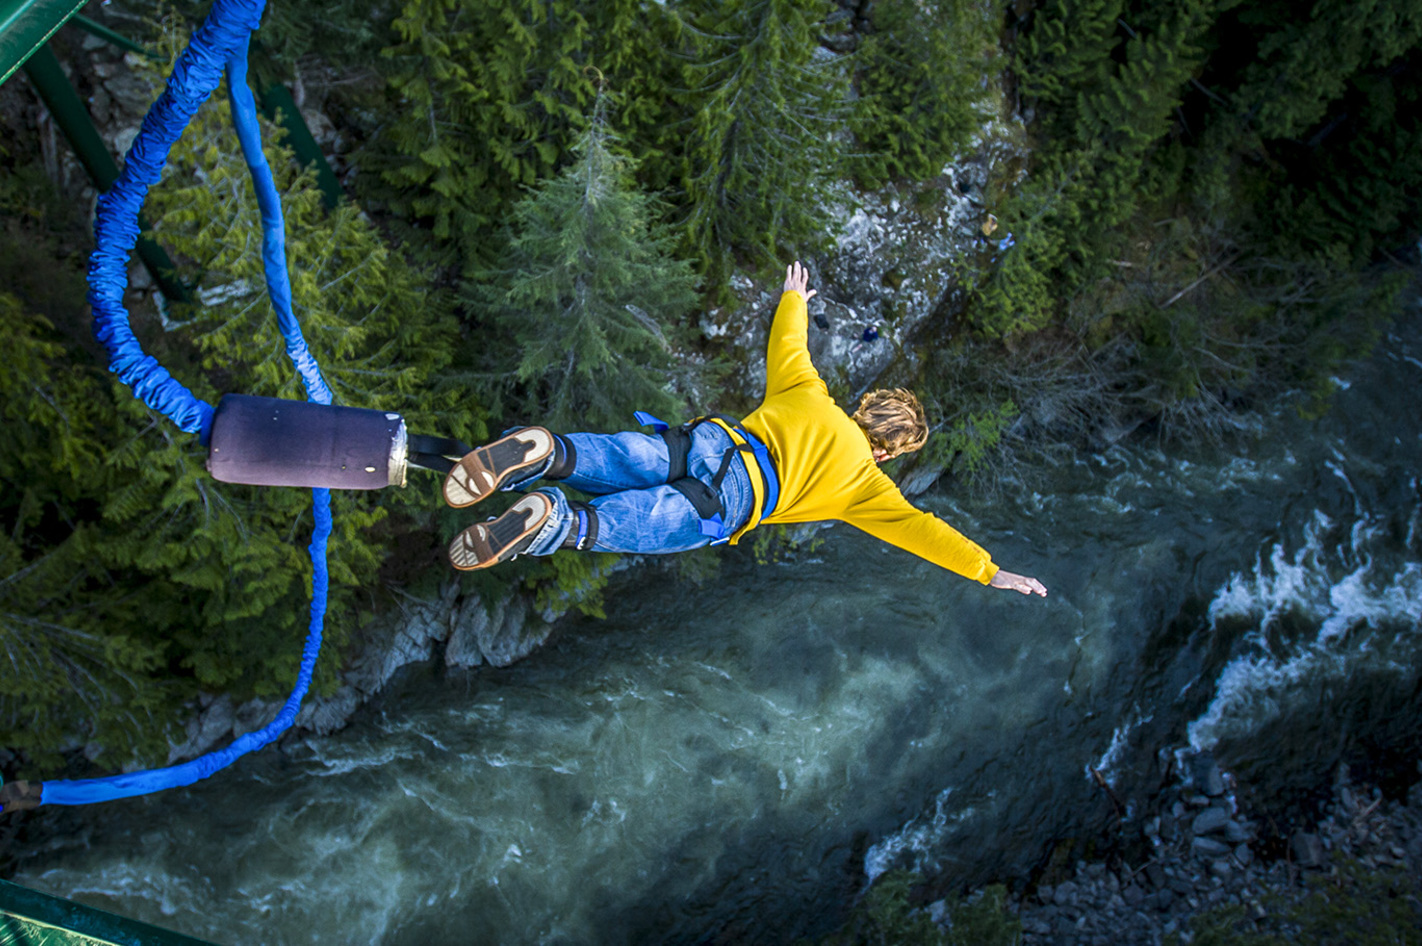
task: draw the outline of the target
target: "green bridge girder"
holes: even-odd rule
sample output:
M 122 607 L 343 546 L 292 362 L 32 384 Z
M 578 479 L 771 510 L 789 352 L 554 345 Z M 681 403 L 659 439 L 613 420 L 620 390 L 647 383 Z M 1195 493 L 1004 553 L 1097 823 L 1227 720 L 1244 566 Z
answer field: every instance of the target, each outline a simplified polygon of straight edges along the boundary
M 0 84 L 5 81 L 73 15 L 83 7 L 88 0 L 0 0 Z
M 0 946 L 213 946 L 213 944 L 142 922 L 132 920 L 61 898 L 55 897 L 0 880 Z

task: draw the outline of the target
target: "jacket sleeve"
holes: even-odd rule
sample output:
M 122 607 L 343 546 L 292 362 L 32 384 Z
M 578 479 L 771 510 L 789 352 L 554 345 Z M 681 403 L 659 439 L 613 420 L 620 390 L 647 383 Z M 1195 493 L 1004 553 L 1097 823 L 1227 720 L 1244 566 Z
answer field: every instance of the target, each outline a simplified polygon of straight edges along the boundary
M 987 585 L 999 570 L 987 552 L 938 517 L 916 508 L 905 499 L 886 475 L 882 480 L 888 486 L 850 508 L 844 516 L 844 521 L 882 540 L 965 577 Z
M 808 312 L 805 298 L 797 290 L 783 293 L 772 323 L 767 350 L 766 398 L 807 383 L 813 383 L 825 387 L 811 361 L 807 345 Z

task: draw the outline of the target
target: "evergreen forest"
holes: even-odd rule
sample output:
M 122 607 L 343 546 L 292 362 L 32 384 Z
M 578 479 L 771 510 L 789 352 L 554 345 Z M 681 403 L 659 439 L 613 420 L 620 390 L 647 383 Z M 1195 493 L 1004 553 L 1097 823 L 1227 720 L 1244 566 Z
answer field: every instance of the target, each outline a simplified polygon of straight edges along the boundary
M 664 0 L 336 0 L 270 5 L 252 61 L 257 80 L 291 87 L 320 131 L 344 193 L 334 208 L 273 124 L 267 145 L 284 197 L 296 311 L 341 403 L 402 412 L 412 428 L 475 441 L 520 422 L 559 429 L 624 430 L 638 408 L 675 420 L 754 407 L 737 367 L 759 356 L 703 324 L 774 297 L 790 259 L 816 266 L 861 201 L 886 191 L 931 219 L 955 186 L 945 167 L 977 159 L 989 172 L 972 197 L 997 225 L 978 248 L 914 279 L 941 288 L 882 381 L 914 387 L 934 412 L 935 436 L 919 460 L 966 480 L 1042 448 L 1088 449 L 1103 418 L 1164 437 L 1228 437 L 1246 413 L 1284 397 L 1294 410 L 1325 412 L 1339 365 L 1368 353 L 1399 308 L 1416 269 L 1422 190 L 1422 0 Z M 6 778 L 92 773 L 161 762 L 202 696 L 279 697 L 295 677 L 310 581 L 304 547 L 312 522 L 305 492 L 213 483 L 200 444 L 145 409 L 110 374 L 90 333 L 85 298 L 93 194 L 22 73 L 0 86 L 0 417 L 0 764 Z M 131 313 L 145 348 L 209 403 L 229 392 L 300 398 L 262 288 L 259 217 L 222 97 L 215 95 L 179 145 L 144 214 L 191 296 L 163 302 L 136 282 Z M 335 496 L 331 609 L 317 689 L 328 694 L 374 616 L 451 581 L 442 545 L 463 523 L 436 503 L 435 480 L 413 472 L 409 489 Z M 204 4 L 117 0 L 87 11 L 160 57 L 113 54 L 150 102 Z M 595 615 L 606 558 L 560 555 L 459 579 L 470 594 L 528 593 L 542 608 L 567 600 Z M 92 89 L 90 44 L 67 27 L 54 41 L 81 95 Z

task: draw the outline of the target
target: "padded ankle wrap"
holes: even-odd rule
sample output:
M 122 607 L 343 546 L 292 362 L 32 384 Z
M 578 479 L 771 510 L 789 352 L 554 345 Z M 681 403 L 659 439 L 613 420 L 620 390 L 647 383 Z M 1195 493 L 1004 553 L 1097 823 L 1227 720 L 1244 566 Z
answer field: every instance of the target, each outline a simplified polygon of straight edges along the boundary
M 576 449 L 572 442 L 561 435 L 553 434 L 554 444 L 554 456 L 548 469 L 544 474 L 545 479 L 556 480 L 565 479 L 574 472 L 576 464 Z
M 596 509 L 589 504 L 569 500 L 568 505 L 575 518 L 573 524 L 560 547 L 564 549 L 591 550 L 597 540 L 599 527 Z

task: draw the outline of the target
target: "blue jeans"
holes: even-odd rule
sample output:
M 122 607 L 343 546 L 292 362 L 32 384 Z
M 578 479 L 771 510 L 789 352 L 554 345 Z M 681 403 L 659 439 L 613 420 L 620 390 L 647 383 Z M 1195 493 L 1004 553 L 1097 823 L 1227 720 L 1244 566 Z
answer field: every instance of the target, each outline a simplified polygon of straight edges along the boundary
M 669 461 L 666 443 L 660 436 L 630 432 L 609 435 L 581 433 L 563 435 L 576 451 L 574 472 L 561 481 L 595 497 L 590 503 L 598 517 L 598 532 L 593 551 L 652 554 L 680 552 L 706 546 L 713 540 L 700 529 L 702 521 L 689 499 L 667 485 Z M 686 473 L 710 486 L 727 450 L 735 445 L 728 434 L 713 423 L 702 423 L 692 430 Z M 749 520 L 755 501 L 748 472 L 738 452 L 731 461 L 717 493 L 722 503 L 726 534 L 731 534 Z M 554 512 L 524 554 L 548 555 L 558 550 L 578 519 L 560 489 L 546 487 L 539 489 L 553 500 Z M 542 477 L 542 472 L 505 488 L 523 488 Z

